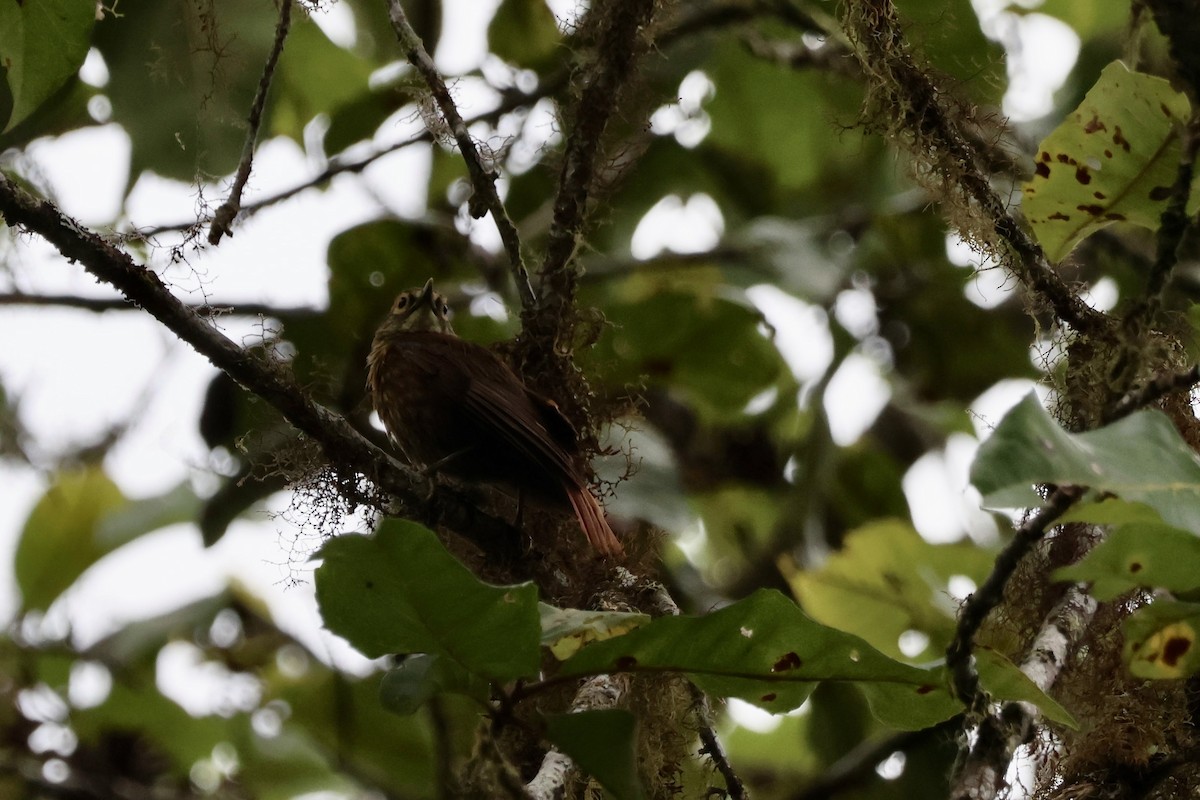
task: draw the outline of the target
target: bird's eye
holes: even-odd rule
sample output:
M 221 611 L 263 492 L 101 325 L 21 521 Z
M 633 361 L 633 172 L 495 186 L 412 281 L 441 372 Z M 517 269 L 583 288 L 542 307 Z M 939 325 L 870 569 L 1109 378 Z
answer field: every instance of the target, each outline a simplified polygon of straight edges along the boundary
M 442 316 L 446 316 L 449 312 L 449 308 L 447 303 L 443 302 L 440 307 L 440 312 Z
M 408 302 L 408 298 L 406 295 L 399 297 L 396 301 L 395 306 L 396 310 L 401 310 L 405 308 Z

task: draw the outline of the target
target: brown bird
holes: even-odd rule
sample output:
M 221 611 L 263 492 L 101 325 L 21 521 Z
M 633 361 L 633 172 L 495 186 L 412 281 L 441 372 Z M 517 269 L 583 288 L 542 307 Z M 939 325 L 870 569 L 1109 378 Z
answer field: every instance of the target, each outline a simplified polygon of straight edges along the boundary
M 432 278 L 423 287 L 401 293 L 375 334 L 368 362 L 368 383 L 375 411 L 410 462 L 471 482 L 508 487 L 547 506 L 573 512 L 592 547 L 603 556 L 620 556 L 623 548 L 606 521 L 601 506 L 588 489 L 575 431 L 552 402 L 532 392 L 498 356 L 482 346 L 457 338 L 447 318 L 448 308 L 444 298 L 434 291 Z

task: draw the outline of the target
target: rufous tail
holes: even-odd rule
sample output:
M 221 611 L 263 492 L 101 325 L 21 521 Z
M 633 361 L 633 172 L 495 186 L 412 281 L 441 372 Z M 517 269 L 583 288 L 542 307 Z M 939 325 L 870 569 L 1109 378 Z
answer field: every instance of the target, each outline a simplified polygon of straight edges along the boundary
M 600 554 L 606 557 L 617 557 L 623 555 L 623 547 L 605 519 L 604 512 L 596 498 L 585 488 L 570 488 L 567 493 L 580 526 L 592 547 Z

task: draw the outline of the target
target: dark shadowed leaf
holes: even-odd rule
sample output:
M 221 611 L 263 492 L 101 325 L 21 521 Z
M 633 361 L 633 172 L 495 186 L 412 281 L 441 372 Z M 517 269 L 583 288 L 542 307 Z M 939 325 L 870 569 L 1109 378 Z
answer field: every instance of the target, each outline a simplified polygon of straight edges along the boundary
M 370 657 L 421 652 L 443 656 L 464 671 L 501 681 L 538 673 L 540 629 L 536 588 L 532 583 L 505 587 L 491 586 L 478 580 L 444 548 L 435 535 L 416 523 L 392 519 L 384 522 L 374 536 L 344 535 L 329 541 L 316 556 L 324 562 L 316 571 L 317 598 L 325 625 Z
M 615 800 L 640 800 L 645 794 L 637 777 L 637 762 L 634 748 L 636 724 L 634 716 L 628 711 L 617 709 L 607 709 L 549 716 L 546 721 L 546 738 L 572 759 L 582 770 L 596 779 Z
M 406 715 L 414 713 L 436 694 L 449 692 L 465 695 L 484 705 L 489 697 L 489 686 L 487 682 L 465 670 L 453 662 L 438 655 L 414 654 L 405 658 L 400 665 L 390 670 L 384 675 L 380 685 L 380 698 L 384 708 L 397 714 Z

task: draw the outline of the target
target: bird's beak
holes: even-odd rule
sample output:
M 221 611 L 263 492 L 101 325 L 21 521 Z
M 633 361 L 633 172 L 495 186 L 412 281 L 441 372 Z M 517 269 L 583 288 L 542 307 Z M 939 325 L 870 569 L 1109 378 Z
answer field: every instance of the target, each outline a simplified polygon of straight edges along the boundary
M 432 277 L 426 282 L 418 299 L 416 304 L 432 307 L 433 303 L 432 299 L 434 290 Z

